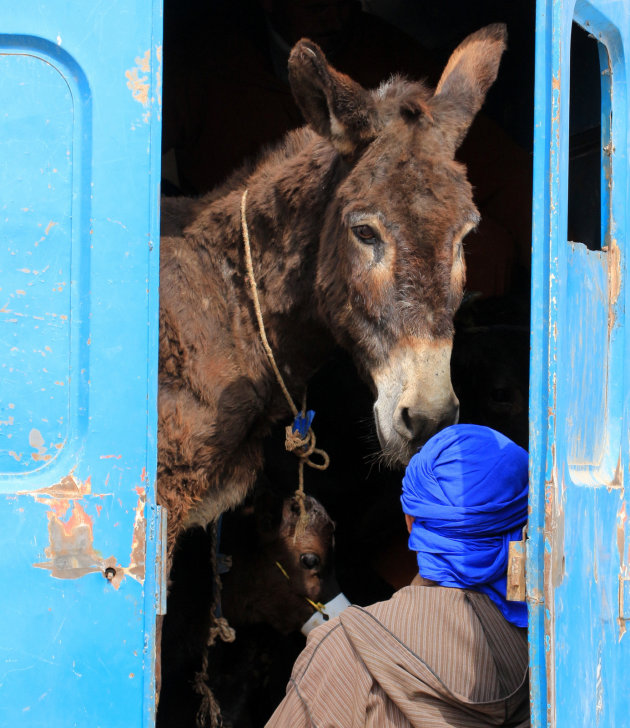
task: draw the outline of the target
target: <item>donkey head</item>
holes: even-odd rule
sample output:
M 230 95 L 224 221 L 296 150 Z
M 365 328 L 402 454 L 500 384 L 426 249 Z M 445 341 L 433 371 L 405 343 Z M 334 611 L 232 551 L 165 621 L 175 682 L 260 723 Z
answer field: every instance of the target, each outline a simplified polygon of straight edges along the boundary
M 453 334 L 453 316 L 460 303 L 466 276 L 461 241 L 479 220 L 465 168 L 453 158 L 497 73 L 506 38 L 505 26 L 496 23 L 471 35 L 454 51 L 435 90 L 397 77 L 370 92 L 329 65 L 317 44 L 302 39 L 291 52 L 289 71 L 293 93 L 309 125 L 335 148 L 339 156 L 340 179 L 322 221 L 316 289 L 319 309 L 338 342 L 352 353 L 360 370 L 375 389 L 374 415 L 380 443 L 386 460 L 404 463 L 435 431 L 457 421 L 459 405 L 450 380 L 450 358 Z

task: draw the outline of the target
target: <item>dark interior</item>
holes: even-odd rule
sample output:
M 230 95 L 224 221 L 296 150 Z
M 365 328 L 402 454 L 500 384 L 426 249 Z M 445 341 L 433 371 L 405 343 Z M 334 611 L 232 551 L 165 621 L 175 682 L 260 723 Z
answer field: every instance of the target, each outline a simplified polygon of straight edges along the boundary
M 517 213 L 525 221 L 508 255 L 503 235 L 476 261 L 471 257 L 468 293 L 457 317 L 451 376 L 461 404 L 460 421 L 494 426 L 524 447 L 528 446 L 529 256 L 533 122 L 535 3 L 531 0 L 482 0 L 476 3 L 454 0 L 431 3 L 420 0 L 364 0 L 363 4 L 340 0 L 166 0 L 164 16 L 164 194 L 202 194 L 261 145 L 273 143 L 284 124 L 300 125 L 282 69 L 282 54 L 269 39 L 272 32 L 290 41 L 307 34 L 326 48 L 332 63 L 370 88 L 395 72 L 435 82 L 451 51 L 467 34 L 491 22 L 507 22 L 509 42 L 497 80 L 482 111 L 505 134 L 503 171 L 513 168 L 520 190 Z M 240 512 L 224 514 L 218 547 L 212 533 L 197 529 L 185 535 L 176 554 L 164 631 L 162 659 L 163 686 L 157 723 L 160 728 L 194 726 L 203 696 L 192 683 L 200 670 L 224 710 L 224 726 L 261 727 L 283 695 L 293 661 L 305 642 L 299 631 L 285 636 L 262 624 L 238 631 L 235 643 L 216 642 L 205 669 L 201 668 L 210 612 L 216 610 L 215 553 L 229 554 L 247 544 L 254 500 L 250 500 Z M 308 390 L 308 407 L 317 411 L 313 425 L 319 444 L 330 454 L 331 464 L 325 473 L 306 469 L 306 490 L 323 504 L 335 522 L 335 568 L 341 589 L 353 603 L 368 604 L 388 597 L 412 578 L 417 565 L 406 547 L 406 532 L 399 505 L 401 473 L 381 467 L 371 413 L 372 397 L 347 356 L 341 352 L 316 375 Z M 599 93 L 596 45 L 579 29 L 570 94 L 577 100 L 571 122 L 571 185 L 570 234 L 599 248 L 599 97 L 593 99 L 593 88 Z M 283 430 L 268 440 L 265 483 L 281 496 L 290 495 L 297 486 L 297 461 L 284 451 Z M 504 260 L 499 277 L 485 277 L 484 260 Z M 474 151 L 480 168 L 495 142 L 489 137 L 487 148 Z M 204 124 L 211 124 L 215 149 L 203 142 Z M 199 725 L 213 725 L 207 709 Z

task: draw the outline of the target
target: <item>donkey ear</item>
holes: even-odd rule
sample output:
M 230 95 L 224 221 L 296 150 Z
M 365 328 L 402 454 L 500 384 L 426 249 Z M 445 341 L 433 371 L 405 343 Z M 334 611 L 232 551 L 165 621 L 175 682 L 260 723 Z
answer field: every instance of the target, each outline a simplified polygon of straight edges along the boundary
M 372 140 L 374 135 L 375 106 L 370 94 L 359 84 L 330 66 L 318 45 L 307 39 L 302 39 L 292 49 L 289 59 L 289 79 L 293 95 L 307 123 L 320 135 L 328 139 L 343 156 L 350 156 L 360 147 Z
M 447 139 L 452 143 L 455 150 L 459 147 L 497 74 L 501 57 L 506 47 L 507 35 L 506 24 L 496 23 L 487 26 L 468 36 L 456 49 L 451 56 L 441 76 L 431 105 L 439 116 L 439 110 L 445 107 L 449 110 L 448 119 L 443 124 Z

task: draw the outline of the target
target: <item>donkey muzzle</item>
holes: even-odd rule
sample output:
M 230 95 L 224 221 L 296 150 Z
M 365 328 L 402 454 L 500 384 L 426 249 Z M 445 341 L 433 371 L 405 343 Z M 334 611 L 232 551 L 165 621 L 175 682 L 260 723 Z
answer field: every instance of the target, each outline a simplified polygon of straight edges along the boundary
M 415 339 L 393 348 L 388 361 L 373 374 L 378 393 L 374 408 L 375 421 L 380 444 L 386 459 L 405 464 L 414 453 L 434 434 L 445 427 L 457 422 L 459 414 L 459 403 L 453 391 L 450 374 L 451 341 L 431 341 Z

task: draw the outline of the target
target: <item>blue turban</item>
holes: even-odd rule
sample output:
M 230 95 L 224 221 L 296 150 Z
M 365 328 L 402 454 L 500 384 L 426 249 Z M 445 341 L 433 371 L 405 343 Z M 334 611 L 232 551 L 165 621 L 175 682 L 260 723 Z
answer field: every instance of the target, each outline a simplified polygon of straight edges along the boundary
M 420 575 L 443 586 L 470 589 L 487 594 L 509 621 L 520 627 L 527 627 L 527 611 L 525 602 L 506 601 L 506 585 L 509 541 L 519 540 L 528 516 L 528 453 L 503 435 L 487 427 L 471 424 L 452 425 L 434 435 L 409 462 L 403 480 L 402 506 L 405 513 L 414 517 L 408 548 L 416 552 Z

